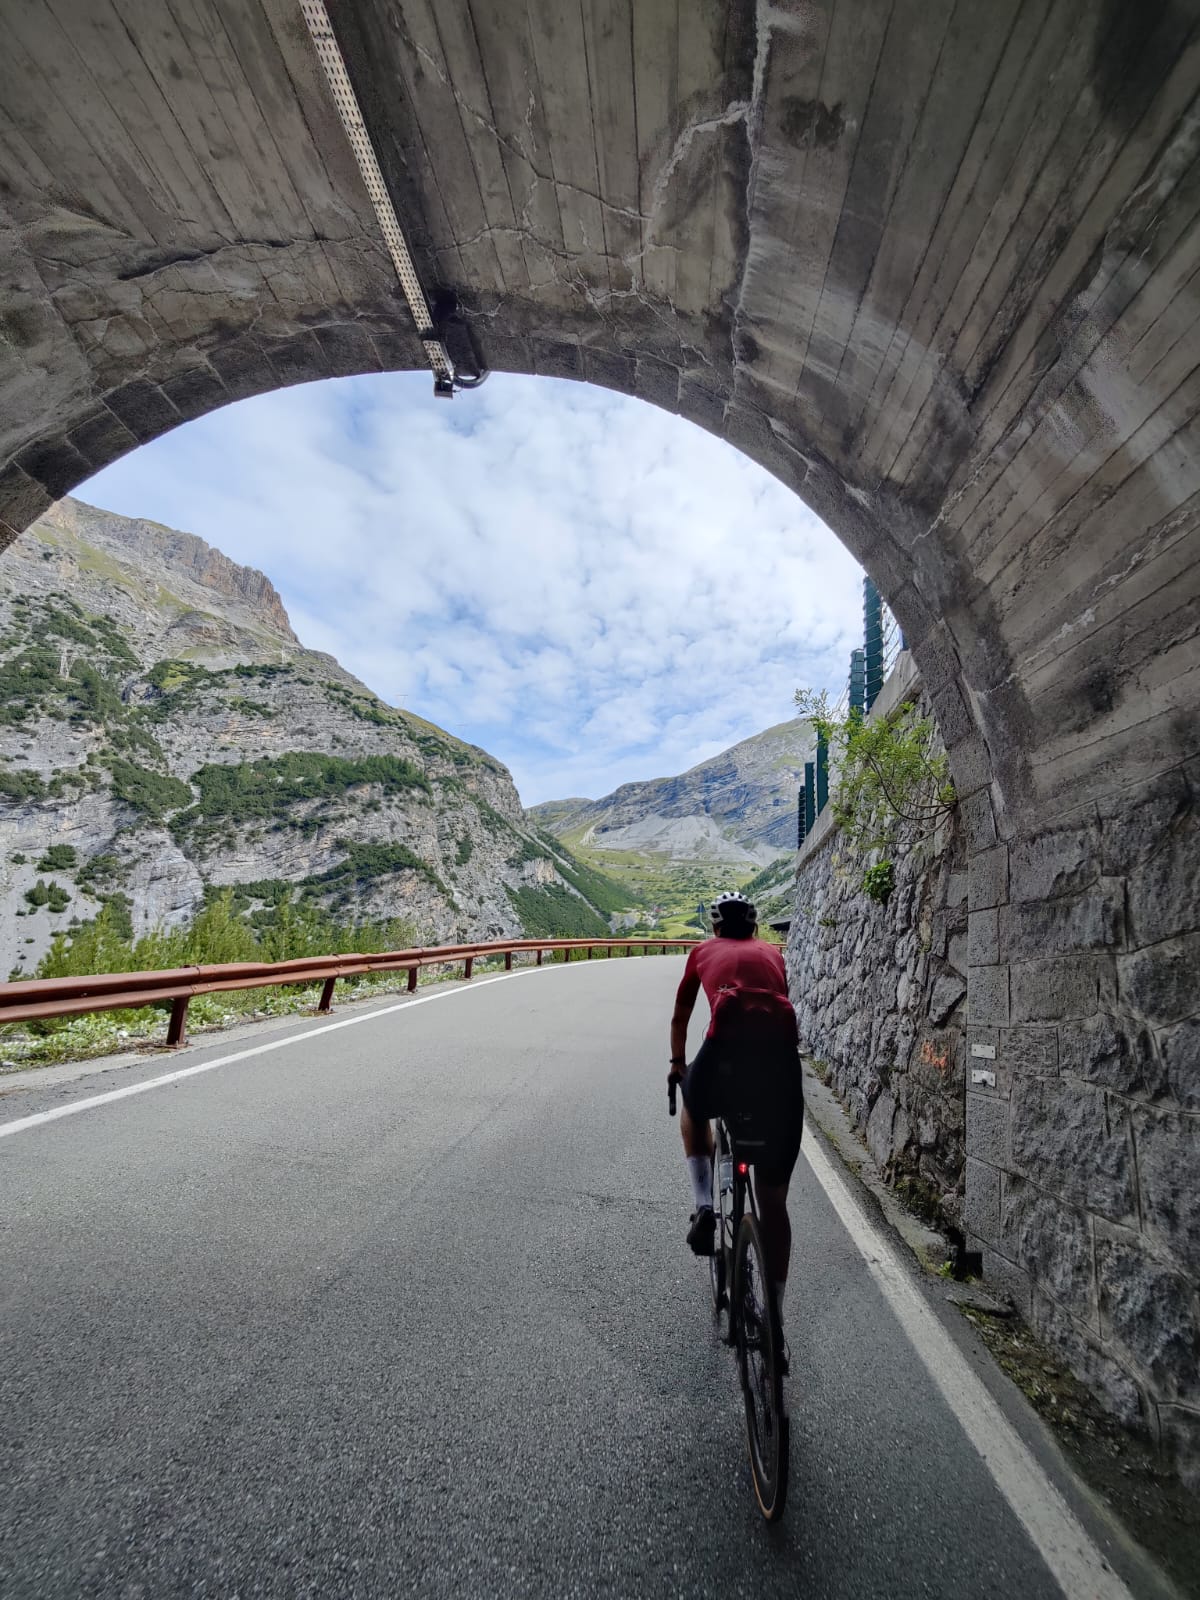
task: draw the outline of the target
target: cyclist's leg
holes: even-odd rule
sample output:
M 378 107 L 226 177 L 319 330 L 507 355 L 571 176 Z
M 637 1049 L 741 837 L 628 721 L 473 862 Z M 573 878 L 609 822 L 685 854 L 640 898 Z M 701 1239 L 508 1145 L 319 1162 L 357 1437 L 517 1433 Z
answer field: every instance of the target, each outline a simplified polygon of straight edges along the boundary
M 798 1081 L 790 1081 L 782 1104 L 775 1104 L 775 1125 L 779 1133 L 772 1140 L 770 1149 L 756 1165 L 755 1188 L 762 1229 L 764 1251 L 781 1309 L 791 1253 L 791 1226 L 786 1203 L 791 1175 L 799 1155 L 803 1125 L 803 1094 Z
M 681 1110 L 680 1125 L 685 1154 L 689 1158 L 706 1156 L 711 1158 L 714 1146 L 711 1122 L 693 1117 L 685 1102 Z
M 755 1187 L 767 1267 L 780 1298 L 782 1287 L 786 1282 L 791 1250 L 791 1227 L 787 1207 L 787 1196 L 791 1172 L 781 1182 L 769 1183 L 761 1175 L 757 1176 Z
M 710 1117 L 714 1115 L 713 1096 L 716 1059 L 707 1039 L 701 1046 L 690 1066 L 686 1070 L 681 1083 L 683 1103 L 680 1119 L 681 1133 L 687 1158 L 711 1158 L 713 1151 L 713 1137 Z
M 711 1255 L 715 1230 L 712 1208 L 712 1170 L 713 1138 L 710 1118 L 714 1111 L 712 1104 L 712 1081 L 716 1062 L 706 1040 L 682 1080 L 683 1106 L 680 1119 L 681 1131 L 693 1194 L 694 1208 L 690 1221 L 688 1243 L 696 1254 Z

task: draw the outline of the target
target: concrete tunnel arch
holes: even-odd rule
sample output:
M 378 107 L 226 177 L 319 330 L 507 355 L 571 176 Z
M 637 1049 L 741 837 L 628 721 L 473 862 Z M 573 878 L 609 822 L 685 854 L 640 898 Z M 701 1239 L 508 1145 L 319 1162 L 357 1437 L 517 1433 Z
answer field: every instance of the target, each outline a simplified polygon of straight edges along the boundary
M 492 369 L 578 378 L 652 401 L 729 440 L 804 498 L 873 576 L 905 629 L 949 752 L 969 847 L 969 1035 L 996 1048 L 998 1090 L 968 1096 L 967 1224 L 993 1273 L 1122 1415 L 1139 1416 L 1184 1460 L 1200 1461 L 1200 1198 L 1200 916 L 1199 343 L 1200 6 L 1192 0 L 973 7 L 877 0 L 859 7 L 703 3 L 684 37 L 669 5 L 589 4 L 575 21 L 501 4 L 469 30 L 464 7 L 348 0 L 330 9 L 385 175 L 426 283 L 453 286 Z M 0 536 L 13 537 L 51 502 L 129 449 L 231 400 L 311 378 L 421 367 L 423 358 L 297 10 L 278 0 L 231 8 L 205 0 L 187 31 L 141 0 L 75 6 L 70 39 L 49 4 L 4 0 L 11 49 L 0 63 L 0 260 L 5 288 L 0 356 Z

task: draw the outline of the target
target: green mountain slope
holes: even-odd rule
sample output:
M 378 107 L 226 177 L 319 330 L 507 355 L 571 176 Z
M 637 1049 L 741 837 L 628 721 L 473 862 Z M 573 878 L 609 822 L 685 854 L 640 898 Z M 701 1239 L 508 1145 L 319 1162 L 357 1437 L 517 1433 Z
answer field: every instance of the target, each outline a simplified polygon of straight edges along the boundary
M 808 724 L 797 719 L 768 729 L 677 776 L 627 784 L 600 800 L 556 800 L 532 807 L 526 815 L 596 869 L 620 881 L 640 908 L 632 927 L 682 936 L 697 931 L 697 908 L 726 887 L 755 893 L 765 917 L 783 914 L 790 895 L 790 861 L 796 845 L 796 802 L 813 738 Z

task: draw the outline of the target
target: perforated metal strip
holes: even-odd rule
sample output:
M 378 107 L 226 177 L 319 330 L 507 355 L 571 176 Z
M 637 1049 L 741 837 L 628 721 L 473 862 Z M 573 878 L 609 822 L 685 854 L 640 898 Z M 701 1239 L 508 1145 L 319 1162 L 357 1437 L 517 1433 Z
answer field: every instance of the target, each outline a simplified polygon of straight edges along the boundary
M 444 346 L 434 334 L 430 309 L 385 183 L 337 42 L 323 0 L 300 0 L 300 5 L 373 206 L 388 251 L 435 378 L 445 384 L 453 383 L 454 366 Z

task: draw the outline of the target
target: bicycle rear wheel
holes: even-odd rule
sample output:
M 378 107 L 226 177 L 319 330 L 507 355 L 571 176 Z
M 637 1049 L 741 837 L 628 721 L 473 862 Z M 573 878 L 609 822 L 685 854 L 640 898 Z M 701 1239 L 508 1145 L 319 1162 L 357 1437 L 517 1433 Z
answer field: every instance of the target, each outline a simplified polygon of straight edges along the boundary
M 738 1361 L 744 1401 L 747 1437 L 756 1496 L 763 1516 L 770 1522 L 782 1516 L 787 1492 L 790 1436 L 788 1419 L 783 1406 L 780 1326 L 766 1264 L 758 1220 L 749 1213 L 743 1217 L 738 1233 L 734 1263 L 732 1316 L 736 1324 Z

